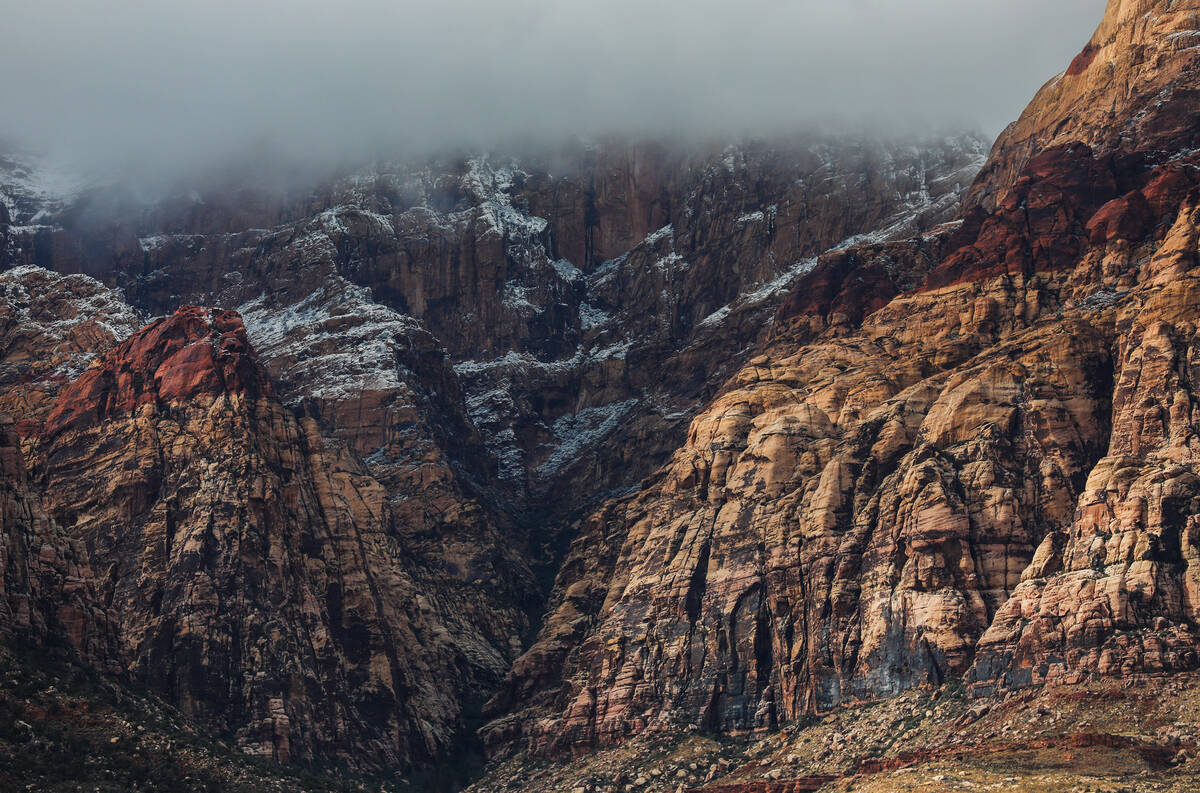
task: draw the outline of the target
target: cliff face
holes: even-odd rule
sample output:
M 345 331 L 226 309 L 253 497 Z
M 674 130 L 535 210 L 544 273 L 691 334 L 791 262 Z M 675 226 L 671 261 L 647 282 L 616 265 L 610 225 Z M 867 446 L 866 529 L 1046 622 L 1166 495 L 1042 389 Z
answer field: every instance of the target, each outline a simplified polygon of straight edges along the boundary
M 33 264 L 68 272 L 85 271 L 123 289 L 130 303 L 154 316 L 188 303 L 238 308 L 273 375 L 284 378 L 284 401 L 300 401 L 312 384 L 290 362 L 275 362 L 274 347 L 320 322 L 322 357 L 354 360 L 364 339 L 328 319 L 358 314 L 395 315 L 412 328 L 400 332 L 398 348 L 445 350 L 456 372 L 426 407 L 448 459 L 486 480 L 477 463 L 491 453 L 505 497 L 536 511 L 543 494 L 556 488 L 584 496 L 634 484 L 663 461 L 682 438 L 688 415 L 734 368 L 810 258 L 854 235 L 906 236 L 949 219 L 983 158 L 980 142 L 967 137 L 888 144 L 813 136 L 732 146 L 606 143 L 517 158 L 496 155 L 418 165 L 385 163 L 300 195 L 268 196 L 244 192 L 168 200 L 139 212 L 123 207 L 120 195 L 83 193 L 65 210 L 27 188 L 15 201 L 5 254 L 11 264 Z M 322 402 L 322 423 L 332 433 L 342 433 L 340 416 L 359 408 Z M 454 415 L 459 393 L 488 453 Z M 395 355 L 376 344 L 370 358 L 385 375 Z M 370 368 L 356 363 L 343 390 L 351 390 Z
M 450 742 L 473 687 L 489 685 L 505 669 L 524 617 L 498 603 L 521 574 L 520 562 L 474 550 L 450 581 L 430 582 L 448 570 L 426 568 L 420 555 L 409 550 L 416 527 L 399 523 L 383 486 L 369 475 L 343 444 L 322 437 L 315 420 L 286 410 L 251 348 L 238 315 L 187 306 L 147 326 L 103 355 L 57 397 L 33 449 L 48 510 L 67 531 L 87 542 L 99 583 L 99 598 L 116 615 L 132 677 L 206 723 L 236 733 L 244 750 L 280 759 L 337 758 L 359 767 L 384 768 L 426 761 Z M 458 536 L 444 543 L 464 542 L 473 528 L 468 504 Z
M 964 676 L 977 694 L 1033 683 L 1137 672 L 1178 672 L 1198 667 L 1194 514 L 1197 507 L 1191 363 L 1197 300 L 1197 161 L 1192 153 L 1193 124 L 1179 122 L 1200 77 L 1199 51 L 1177 45 L 1189 35 L 1197 3 L 1112 3 L 1091 52 L 1042 93 L 995 147 L 959 223 L 917 241 L 855 247 L 823 257 L 785 301 L 764 354 L 745 365 L 692 423 L 685 444 L 638 494 L 612 501 L 587 520 L 555 585 L 555 605 L 541 634 L 492 703 L 487 738 L 497 752 L 514 745 L 554 752 L 684 723 L 721 732 L 771 727 L 804 714 Z
M 120 655 L 132 678 L 214 729 L 235 733 L 242 749 L 281 760 L 333 760 L 361 768 L 413 767 L 440 757 L 510 668 L 541 598 L 529 565 L 550 563 L 571 509 L 613 488 L 630 484 L 670 453 L 693 405 L 756 337 L 814 252 L 882 225 L 881 240 L 947 220 L 978 162 L 978 145 L 965 138 L 918 148 L 812 140 L 792 145 L 699 150 L 652 146 L 574 150 L 552 162 L 502 163 L 483 158 L 435 169 L 380 170 L 273 204 L 242 195 L 169 202 L 129 215 L 120 195 L 88 194 L 52 201 L 29 175 L 7 206 L 6 254 L 17 266 L 2 275 L 3 405 L 15 413 L 36 494 L 68 535 L 87 542 L 101 603 L 119 628 Z M 238 307 L 239 313 L 178 305 L 190 302 Z M 142 329 L 141 317 L 167 313 Z
M 126 673 L 251 752 L 284 761 L 335 761 L 370 770 L 419 766 L 446 752 L 486 698 L 484 738 L 492 752 L 564 753 L 682 726 L 722 733 L 772 729 L 801 716 L 963 679 L 977 697 L 1041 684 L 1200 670 L 1200 474 L 1196 462 L 1196 317 L 1200 302 L 1200 156 L 1196 155 L 1200 1 L 1112 2 L 1096 37 L 1000 139 L 959 209 L 981 151 L 965 137 L 911 146 L 813 138 L 727 147 L 604 144 L 527 157 L 379 166 L 296 195 L 233 193 L 138 204 L 116 191 L 53 200 L 22 175 L 0 203 L 6 272 L 0 275 L 0 408 L 18 418 L 6 440 L 0 632 L 69 640 L 87 660 Z M 543 611 L 538 581 L 570 542 L 535 642 L 526 635 Z
M 51 406 L 58 390 L 86 367 L 96 351 L 115 344 L 116 336 L 131 333 L 137 321 L 132 311 L 97 282 L 82 276 L 64 276 L 31 267 L 0 273 L 0 423 L 0 639 L 0 648 L 48 646 L 73 649 L 80 659 L 105 672 L 121 675 L 125 667 L 118 643 L 118 624 L 99 601 L 86 547 L 80 539 L 64 531 L 45 511 L 36 482 L 29 477 L 21 437 L 34 431 Z
M 1187 0 L 1169 3 L 1158 0 L 1109 0 L 1105 15 L 1094 36 L 1064 72 L 1046 84 L 1020 118 L 999 137 L 988 163 L 965 201 L 966 206 L 994 207 L 1031 157 L 1047 149 L 1067 143 L 1083 143 L 1100 156 L 1115 155 L 1137 161 L 1161 162 L 1195 146 L 1196 132 L 1194 121 L 1197 96 L 1194 75 L 1196 49 L 1200 44 L 1200 18 L 1196 4 Z
M 117 642 L 117 626 L 97 599 L 95 583 L 83 543 L 63 532 L 47 515 L 30 483 L 10 418 L 0 414 L 0 633 L 1 647 L 31 647 L 45 645 L 72 648 L 82 660 L 109 674 L 123 673 L 122 659 Z

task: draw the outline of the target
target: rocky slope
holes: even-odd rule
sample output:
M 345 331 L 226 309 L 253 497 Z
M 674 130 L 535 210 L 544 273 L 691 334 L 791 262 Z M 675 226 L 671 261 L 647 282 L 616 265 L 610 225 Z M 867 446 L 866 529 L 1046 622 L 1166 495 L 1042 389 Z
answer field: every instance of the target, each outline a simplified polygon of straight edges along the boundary
M 70 534 L 86 541 L 98 576 L 100 601 L 115 612 L 132 679 L 177 704 L 184 712 L 217 729 L 235 731 L 243 750 L 281 760 L 327 758 L 366 768 L 400 767 L 429 760 L 451 743 L 475 686 L 486 690 L 506 667 L 525 618 L 508 606 L 523 574 L 520 560 L 495 553 L 496 539 L 473 541 L 472 532 L 484 531 L 466 507 L 437 498 L 437 461 L 423 472 L 432 478 L 423 510 L 467 510 L 451 518 L 457 534 L 440 539 L 443 547 L 462 547 L 458 568 L 451 568 L 449 552 L 436 570 L 423 566 L 421 525 L 400 522 L 403 496 L 385 490 L 342 443 L 322 436 L 314 418 L 285 409 L 249 343 L 239 316 L 187 306 L 147 326 L 99 357 L 77 380 L 61 390 L 31 446 L 47 509 Z
M 119 626 L 120 660 L 132 679 L 250 752 L 280 760 L 337 762 L 364 769 L 411 768 L 454 751 L 474 709 L 497 689 L 538 612 L 540 596 L 528 563 L 551 564 L 559 534 L 574 506 L 635 481 L 669 453 L 696 401 L 759 334 L 790 284 L 812 265 L 808 257 L 846 237 L 881 227 L 880 239 L 935 225 L 951 215 L 980 158 L 977 142 L 948 138 L 917 147 L 810 140 L 792 145 L 713 149 L 632 147 L 572 148 L 562 172 L 481 158 L 438 169 L 399 168 L 343 180 L 318 193 L 268 204 L 248 196 L 186 199 L 132 212 L 118 189 L 58 195 L 28 167 L 6 194 L 5 256 L 14 267 L 2 274 L 3 408 L 18 414 L 23 455 L 50 516 L 89 549 L 100 602 Z M 238 307 L 240 314 L 178 305 L 190 302 Z
M 705 782 L 740 784 L 736 791 L 857 785 L 850 777 L 959 758 L 959 730 L 1002 753 L 1111 750 L 1151 773 L 1188 760 L 1183 740 L 1088 730 L 1084 704 L 1073 723 L 1046 732 L 1016 726 L 996 703 L 1041 703 L 1068 697 L 1053 686 L 1112 693 L 1125 678 L 1182 700 L 1199 668 L 1196 308 L 1200 306 L 1200 1 L 1113 0 L 1093 40 L 998 141 L 969 191 L 980 148 L 969 138 L 926 140 L 918 146 L 810 138 L 715 148 L 698 144 L 577 145 L 526 156 L 380 166 L 287 196 L 249 190 L 162 200 L 150 207 L 114 187 L 64 197 L 9 160 L 4 190 L 0 408 L 18 415 L 5 509 L 7 629 L 43 636 L 56 631 L 245 749 L 281 761 L 333 761 L 365 769 L 411 768 L 450 753 L 493 693 L 481 733 L 497 764 L 483 789 L 673 790 Z M 723 736 L 794 737 L 791 754 L 720 766 Z M 605 765 L 641 762 L 634 751 L 710 743 L 666 772 Z M 871 716 L 863 703 L 893 699 L 923 723 L 925 746 L 894 740 L 914 726 Z M 538 575 L 558 569 L 547 617 L 527 644 L 542 613 Z M 853 765 L 841 761 L 859 741 L 872 743 Z M 828 723 L 819 752 L 799 748 Z
M 1046 681 L 1079 681 L 1116 674 L 1182 672 L 1200 666 L 1194 580 L 1196 489 L 1191 361 L 1197 311 L 1197 168 L 1193 92 L 1200 78 L 1200 50 L 1186 47 L 1200 3 L 1113 1 L 1092 45 L 999 140 L 959 222 L 919 241 L 857 247 L 824 257 L 798 284 L 777 317 L 770 345 L 731 379 L 691 425 L 686 444 L 637 493 L 608 503 L 587 520 L 557 580 L 552 616 L 488 710 L 495 719 L 485 732 L 494 751 L 563 752 L 680 725 L 720 732 L 770 729 L 808 714 L 964 677 L 978 695 Z
M 63 532 L 46 513 L 30 483 L 20 451 L 19 441 L 8 416 L 0 414 L 0 641 L 0 653 L 15 647 L 42 646 L 70 648 L 80 659 L 105 673 L 121 675 L 123 671 L 117 640 L 117 628 L 110 613 L 101 606 L 83 542 Z

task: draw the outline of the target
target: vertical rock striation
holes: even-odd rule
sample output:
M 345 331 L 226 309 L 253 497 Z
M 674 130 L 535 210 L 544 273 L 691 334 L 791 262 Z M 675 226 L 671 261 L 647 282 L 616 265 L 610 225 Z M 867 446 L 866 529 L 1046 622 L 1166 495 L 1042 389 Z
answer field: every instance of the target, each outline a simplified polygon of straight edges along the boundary
M 1114 1 L 1089 50 L 1041 93 L 996 145 L 958 222 L 911 241 L 857 246 L 822 257 L 783 303 L 765 353 L 746 364 L 691 424 L 686 443 L 639 492 L 608 503 L 588 520 L 556 582 L 553 609 L 540 635 L 491 704 L 485 736 L 496 753 L 522 747 L 551 752 L 619 741 L 633 733 L 684 724 L 715 731 L 766 729 L 805 713 L 966 676 L 977 693 L 1053 680 L 1196 669 L 1195 484 L 1192 365 L 1196 315 L 1198 170 L 1191 122 L 1200 56 L 1190 45 L 1198 3 Z
M 424 585 L 443 571 L 425 568 L 407 546 L 413 541 L 388 507 L 388 494 L 343 445 L 322 435 L 315 419 L 286 410 L 250 345 L 239 315 L 188 306 L 147 326 L 103 355 L 58 397 L 46 419 L 35 452 L 48 510 L 70 533 L 88 542 L 103 604 L 117 615 L 133 678 L 217 729 L 235 731 L 243 749 L 280 760 L 335 759 L 360 768 L 402 767 L 429 760 L 452 741 L 474 686 L 487 686 L 506 666 L 524 617 L 490 599 L 521 571 L 504 570 L 505 559 L 484 558 L 458 578 L 459 589 Z

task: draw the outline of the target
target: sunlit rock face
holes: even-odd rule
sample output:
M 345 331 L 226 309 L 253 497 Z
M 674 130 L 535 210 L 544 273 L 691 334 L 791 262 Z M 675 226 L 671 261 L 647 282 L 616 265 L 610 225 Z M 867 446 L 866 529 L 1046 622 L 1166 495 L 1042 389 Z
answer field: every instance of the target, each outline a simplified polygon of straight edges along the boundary
M 497 754 L 520 746 L 550 752 L 619 741 L 633 733 L 689 724 L 719 732 L 764 729 L 806 713 L 964 676 L 978 695 L 1012 687 L 1117 674 L 1194 670 L 1200 663 L 1195 607 L 1197 479 L 1192 366 L 1197 308 L 1198 167 L 1188 106 L 1200 78 L 1200 50 L 1183 45 L 1197 28 L 1194 3 L 1113 2 L 1090 48 L 1042 92 L 995 148 L 957 222 L 914 240 L 852 247 L 821 257 L 784 300 L 763 353 L 746 364 L 690 424 L 687 441 L 638 493 L 611 501 L 588 519 L 559 575 L 549 620 L 488 709 L 494 719 L 484 733 Z
M 1037 684 L 1200 668 L 1195 569 L 1200 489 L 1193 404 L 1200 281 L 1200 157 L 1194 137 L 1200 2 L 1112 2 L 1093 41 L 1000 138 L 987 161 L 968 136 L 897 144 L 813 137 L 729 146 L 605 143 L 540 154 L 373 167 L 288 196 L 232 190 L 144 204 L 119 191 L 67 187 L 3 160 L 0 407 L 15 419 L 6 434 L 1 632 L 64 639 L 84 657 L 135 680 L 259 756 L 379 769 L 426 765 L 454 748 L 483 712 L 490 751 L 570 752 L 681 725 L 725 734 L 773 728 L 792 718 L 960 678 L 979 696 Z M 557 573 L 547 610 L 541 582 Z
M 95 570 L 94 599 L 114 622 L 115 668 L 253 753 L 286 761 L 334 761 L 367 770 L 428 765 L 458 744 L 477 708 L 498 689 L 540 615 L 542 588 L 578 508 L 636 482 L 670 456 L 703 396 L 714 392 L 769 328 L 772 314 L 818 252 L 861 234 L 881 245 L 948 221 L 982 159 L 979 142 L 965 137 L 896 145 L 815 138 L 735 147 L 597 146 L 527 161 L 487 156 L 426 167 L 386 167 L 343 179 L 302 197 L 264 199 L 248 193 L 183 197 L 145 208 L 117 191 L 55 190 L 26 166 L 8 211 L 0 301 L 0 408 L 14 414 L 31 495 Z

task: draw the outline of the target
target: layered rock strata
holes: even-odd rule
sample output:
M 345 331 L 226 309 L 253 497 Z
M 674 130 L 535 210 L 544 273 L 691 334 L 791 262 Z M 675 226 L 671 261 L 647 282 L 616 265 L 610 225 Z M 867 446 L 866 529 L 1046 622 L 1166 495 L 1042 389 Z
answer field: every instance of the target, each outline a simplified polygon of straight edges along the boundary
M 474 548 L 457 566 L 444 556 L 436 568 L 412 549 L 428 529 L 403 521 L 402 499 L 371 477 L 345 444 L 322 435 L 316 419 L 285 409 L 250 344 L 238 314 L 187 306 L 147 326 L 99 357 L 77 380 L 59 392 L 32 450 L 49 513 L 72 535 L 87 541 L 103 606 L 115 613 L 132 678 L 217 730 L 233 730 L 244 750 L 282 760 L 334 759 L 361 768 L 404 767 L 429 760 L 451 743 L 462 722 L 464 704 L 481 695 L 507 666 L 525 618 L 508 604 L 525 576 L 520 561 L 497 552 L 498 543 Z M 423 509 L 462 510 L 462 505 L 430 495 Z M 424 470 L 436 489 L 437 465 Z M 471 532 L 470 520 L 448 521 Z
M 488 710 L 496 718 L 484 733 L 496 752 L 522 746 L 552 752 L 622 740 L 633 733 L 684 724 L 724 732 L 769 728 L 807 713 L 965 676 L 980 695 L 1004 687 L 1134 672 L 1177 672 L 1198 666 L 1192 525 L 1197 506 L 1190 353 L 1197 309 L 1197 178 L 1192 125 L 1177 123 L 1200 76 L 1196 51 L 1178 45 L 1195 16 L 1195 3 L 1113 2 L 1097 36 L 1096 58 L 1059 77 L 998 143 L 959 221 L 917 241 L 855 247 L 822 258 L 784 303 L 765 354 L 749 362 L 691 424 L 687 442 L 637 493 L 610 502 L 589 518 L 558 578 L 552 615 Z M 1110 85 L 1091 75 L 1105 52 L 1130 75 L 1124 102 L 1100 103 L 1096 93 Z

